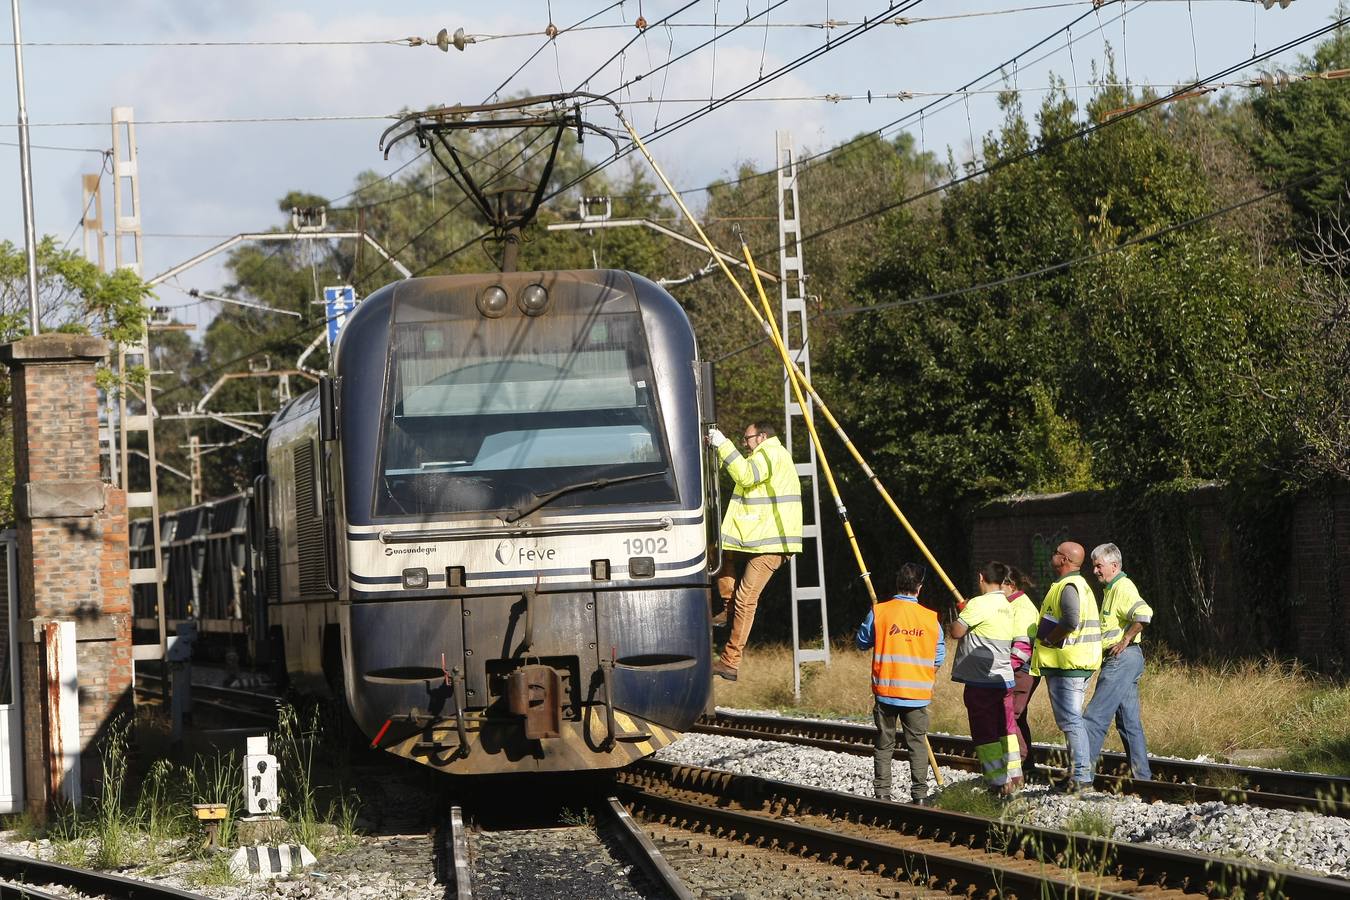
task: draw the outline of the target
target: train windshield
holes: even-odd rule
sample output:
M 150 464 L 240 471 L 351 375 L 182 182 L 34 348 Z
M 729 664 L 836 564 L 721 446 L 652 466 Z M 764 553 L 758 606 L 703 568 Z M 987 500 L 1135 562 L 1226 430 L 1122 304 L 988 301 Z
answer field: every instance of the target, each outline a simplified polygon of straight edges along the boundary
M 404 306 L 395 314 L 382 435 L 381 470 L 373 511 L 377 517 L 521 510 L 552 492 L 564 489 L 545 509 L 675 500 L 676 496 L 640 311 L 630 294 L 597 285 L 559 285 L 552 310 L 539 317 L 484 318 L 473 305 L 473 297 L 452 305 L 453 295 L 421 299 L 419 307 Z M 601 480 L 599 486 L 573 490 L 578 483 Z

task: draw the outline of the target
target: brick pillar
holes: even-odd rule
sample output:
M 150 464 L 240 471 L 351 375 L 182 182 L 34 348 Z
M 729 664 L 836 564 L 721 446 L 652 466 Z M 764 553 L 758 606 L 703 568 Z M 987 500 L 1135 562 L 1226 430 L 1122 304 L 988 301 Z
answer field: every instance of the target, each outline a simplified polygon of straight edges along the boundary
M 97 742 L 118 714 L 132 712 L 131 607 L 128 568 L 128 533 L 124 492 L 101 481 L 95 365 L 108 354 L 106 341 L 88 336 L 51 333 L 0 345 L 0 358 L 11 370 L 15 445 L 15 505 L 18 538 L 19 630 L 26 795 L 29 810 L 43 816 L 51 795 L 47 775 L 52 703 L 44 689 L 43 626 L 53 621 L 73 621 L 76 627 L 81 767 L 86 785 L 98 774 Z

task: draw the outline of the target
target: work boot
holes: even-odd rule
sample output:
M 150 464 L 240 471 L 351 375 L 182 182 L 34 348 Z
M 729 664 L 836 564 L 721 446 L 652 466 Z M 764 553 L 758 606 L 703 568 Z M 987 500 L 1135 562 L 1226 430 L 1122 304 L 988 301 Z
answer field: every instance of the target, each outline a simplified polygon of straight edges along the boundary
M 738 677 L 738 670 L 727 665 L 720 660 L 715 661 L 712 668 L 713 674 L 730 681 L 736 681 Z
M 893 800 L 892 791 L 888 788 L 886 789 L 874 789 L 874 795 L 875 799 L 889 802 Z
M 1077 797 L 1081 797 L 1085 786 L 1084 784 L 1072 779 L 1056 780 L 1051 782 L 1050 789 L 1052 793 Z

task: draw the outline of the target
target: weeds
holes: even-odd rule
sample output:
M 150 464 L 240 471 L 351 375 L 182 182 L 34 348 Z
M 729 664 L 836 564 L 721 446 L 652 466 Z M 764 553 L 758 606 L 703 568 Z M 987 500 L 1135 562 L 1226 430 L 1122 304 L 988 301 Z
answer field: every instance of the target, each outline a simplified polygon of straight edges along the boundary
M 45 833 L 45 828 L 37 818 L 28 811 L 0 817 L 0 828 L 15 832 L 20 840 L 32 842 L 39 840 Z
M 343 848 L 353 845 L 357 836 L 356 825 L 360 807 L 359 797 L 355 790 L 349 790 L 330 803 L 328 810 L 328 821 L 336 828 L 338 848 Z
M 129 722 L 123 718 L 112 725 L 100 746 L 101 768 L 98 793 L 80 807 L 56 808 L 44 825 L 28 814 L 9 817 L 7 824 L 27 840 L 47 839 L 51 845 L 44 855 L 66 865 L 118 870 L 140 863 L 144 875 L 163 871 L 170 863 L 195 856 L 201 864 L 190 877 L 197 885 L 214 886 L 235 884 L 226 853 L 201 855 L 200 843 L 192 838 L 199 831 L 190 807 L 195 803 L 223 804 L 229 810 L 217 829 L 217 843 L 226 848 L 236 840 L 236 818 L 244 809 L 242 761 L 236 752 L 196 758 L 190 766 L 178 766 L 167 760 L 156 760 L 148 769 L 135 792 L 128 774 Z M 320 791 L 314 780 L 315 762 L 330 739 L 319 707 L 312 707 L 303 715 L 290 706 L 282 709 L 273 745 L 279 760 L 282 797 L 294 839 L 313 848 L 350 846 L 356 835 L 361 800 L 355 790 L 340 791 L 326 803 L 326 817 L 319 817 Z
M 123 717 L 114 721 L 110 727 L 101 750 L 101 790 L 93 805 L 92 834 L 96 845 L 91 857 L 92 864 L 99 869 L 120 869 L 144 857 L 143 844 L 139 838 L 135 814 L 124 807 L 123 791 L 127 776 L 127 758 L 129 722 Z
M 229 887 L 237 884 L 238 880 L 231 870 L 230 865 L 230 853 L 223 851 L 217 851 L 207 857 L 187 874 L 187 880 L 196 887 Z
M 596 820 L 589 808 L 583 807 L 579 812 L 575 812 L 568 808 L 563 808 L 559 815 L 559 819 L 562 824 L 574 827 L 593 827 Z
M 176 782 L 181 789 L 181 782 L 177 781 L 178 769 L 171 762 L 161 759 L 154 762 L 146 774 L 136 806 L 136 815 L 152 843 L 159 844 L 182 835 L 185 816 L 179 797 L 173 796 Z
M 1004 815 L 1005 805 L 1003 801 L 992 794 L 981 778 L 975 778 L 958 782 L 947 787 L 938 794 L 935 802 L 938 807 L 950 811 L 959 812 L 991 819 L 999 819 Z
M 1078 810 L 1065 819 L 1062 826 L 1064 830 L 1080 834 L 1109 839 L 1114 835 L 1114 824 L 1108 815 L 1102 810 L 1085 807 Z
M 360 806 L 357 793 L 337 785 L 335 798 L 327 802 L 326 817 L 320 817 L 320 794 L 329 790 L 315 782 L 315 765 L 322 760 L 340 775 L 349 761 L 347 750 L 339 745 L 348 742 L 344 715 L 337 715 L 332 704 L 322 705 L 314 704 L 302 711 L 291 705 L 281 706 L 273 745 L 279 768 L 279 803 L 282 813 L 287 816 L 294 840 L 316 849 L 331 840 L 343 846 L 354 838 Z
M 217 753 L 209 758 L 199 757 L 187 774 L 191 802 L 223 804 L 227 806 L 226 817 L 218 824 L 217 841 L 221 846 L 228 846 L 234 842 L 235 820 L 244 807 L 241 762 L 235 753 Z
M 311 706 L 302 722 L 302 713 L 290 704 L 284 704 L 279 710 L 277 731 L 274 744 L 279 770 L 279 809 L 288 816 L 296 840 L 309 846 L 317 846 L 321 833 L 313 774 L 315 757 L 320 740 L 320 712 L 318 706 Z

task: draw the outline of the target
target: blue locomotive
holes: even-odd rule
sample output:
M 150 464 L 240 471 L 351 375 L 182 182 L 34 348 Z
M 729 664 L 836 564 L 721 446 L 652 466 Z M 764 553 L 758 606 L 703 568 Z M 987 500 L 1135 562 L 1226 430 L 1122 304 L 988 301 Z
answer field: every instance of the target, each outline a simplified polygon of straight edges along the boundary
M 268 649 L 300 689 L 341 693 L 357 723 L 378 747 L 451 773 L 475 774 L 603 769 L 623 766 L 669 744 L 703 712 L 710 698 L 709 587 L 709 500 L 717 479 L 700 437 L 710 413 L 711 384 L 684 311 L 664 289 L 633 273 L 601 270 L 497 273 L 408 279 L 375 291 L 347 318 L 331 370 L 317 389 L 287 404 L 267 429 L 265 469 L 253 489 L 262 548 Z

